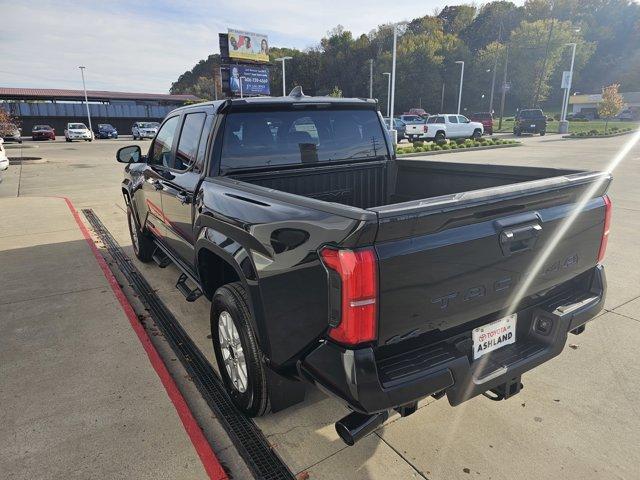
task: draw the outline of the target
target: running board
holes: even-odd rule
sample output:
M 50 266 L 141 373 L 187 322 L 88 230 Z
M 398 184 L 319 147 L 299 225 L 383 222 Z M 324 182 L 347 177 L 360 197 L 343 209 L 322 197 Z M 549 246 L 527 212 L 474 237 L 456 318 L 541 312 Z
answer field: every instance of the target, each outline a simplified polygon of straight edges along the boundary
M 182 273 L 179 278 L 176 284 L 176 287 L 185 298 L 187 302 L 193 302 L 198 299 L 202 295 L 202 291 L 197 287 L 191 289 L 187 284 L 188 278 L 186 274 Z
M 152 253 L 152 258 L 157 265 L 161 268 L 165 268 L 173 262 L 170 257 L 166 255 L 164 251 L 156 246 L 153 255 Z

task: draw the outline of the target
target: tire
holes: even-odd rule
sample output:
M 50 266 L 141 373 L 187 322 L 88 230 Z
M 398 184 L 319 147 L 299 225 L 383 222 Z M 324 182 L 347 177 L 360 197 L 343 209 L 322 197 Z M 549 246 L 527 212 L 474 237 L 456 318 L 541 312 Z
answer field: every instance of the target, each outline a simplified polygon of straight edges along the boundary
M 146 263 L 150 262 L 156 247 L 151 237 L 140 230 L 140 229 L 135 220 L 130 205 L 127 209 L 127 218 L 133 249 L 136 256 L 141 262 Z
M 518 129 L 514 129 L 513 132 L 516 136 L 521 136 L 521 131 Z
M 66 143 L 67 142 L 71 142 L 71 141 L 69 138 L 65 138 Z
M 246 415 L 252 417 L 262 416 L 270 411 L 270 404 L 267 386 L 266 371 L 251 320 L 246 291 L 240 282 L 234 282 L 219 288 L 213 296 L 211 308 L 211 335 L 218 368 L 224 384 L 235 405 Z
M 479 129 L 475 129 L 471 137 L 472 139 L 476 140 L 482 137 L 482 133 Z
M 546 131 L 544 130 L 542 130 L 539 132 L 540 136 L 544 136 L 546 133 Z
M 435 143 L 444 141 L 446 138 L 445 134 L 443 132 L 439 131 L 438 133 L 437 131 L 434 137 L 434 141 L 437 142 Z

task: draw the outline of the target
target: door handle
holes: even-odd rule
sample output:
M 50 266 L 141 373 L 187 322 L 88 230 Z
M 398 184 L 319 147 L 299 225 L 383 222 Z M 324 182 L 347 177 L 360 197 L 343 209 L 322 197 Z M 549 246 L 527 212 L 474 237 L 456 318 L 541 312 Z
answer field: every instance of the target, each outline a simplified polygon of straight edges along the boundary
M 191 196 L 184 192 L 179 192 L 176 196 L 176 197 L 180 202 L 182 204 L 190 204 L 191 202 Z

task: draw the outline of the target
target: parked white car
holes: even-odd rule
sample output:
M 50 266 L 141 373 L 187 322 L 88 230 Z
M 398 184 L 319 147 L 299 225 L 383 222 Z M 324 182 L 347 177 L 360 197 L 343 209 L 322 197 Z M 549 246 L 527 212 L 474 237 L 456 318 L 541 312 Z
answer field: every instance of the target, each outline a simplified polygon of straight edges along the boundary
M 9 165 L 9 160 L 6 154 L 6 152 L 4 148 L 4 141 L 1 137 L 0 140 L 0 171 L 7 170 Z
M 135 122 L 132 129 L 133 140 L 146 138 L 153 139 L 158 131 L 159 123 L 157 122 Z
M 484 132 L 483 124 L 479 122 L 473 122 L 463 115 L 449 114 L 430 115 L 427 120 L 427 126 L 430 131 L 436 131 L 445 130 L 447 138 L 480 138 Z
M 93 134 L 87 127 L 84 123 L 68 123 L 66 128 L 64 131 L 65 139 L 68 143 L 74 140 L 82 140 L 91 142 L 93 138 Z

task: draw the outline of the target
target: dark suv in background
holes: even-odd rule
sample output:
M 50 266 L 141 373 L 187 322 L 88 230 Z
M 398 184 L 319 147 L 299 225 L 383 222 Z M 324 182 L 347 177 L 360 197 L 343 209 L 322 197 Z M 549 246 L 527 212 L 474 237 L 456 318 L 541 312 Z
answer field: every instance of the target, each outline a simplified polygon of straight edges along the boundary
M 540 134 L 541 136 L 545 135 L 547 126 L 547 121 L 546 117 L 541 109 L 525 109 L 519 111 L 516 115 L 514 120 L 515 120 L 513 132 L 516 136 L 520 136 L 523 133 Z

